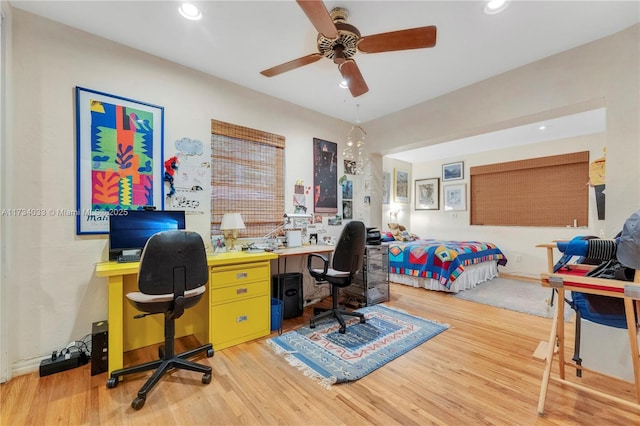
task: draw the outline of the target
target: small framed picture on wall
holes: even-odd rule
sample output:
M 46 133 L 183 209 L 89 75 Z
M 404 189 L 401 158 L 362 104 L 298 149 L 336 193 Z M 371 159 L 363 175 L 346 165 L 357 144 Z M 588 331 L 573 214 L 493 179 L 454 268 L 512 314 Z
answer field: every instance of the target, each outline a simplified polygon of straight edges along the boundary
M 444 203 L 444 211 L 462 211 L 466 210 L 466 184 L 455 184 L 451 185 L 443 185 Z
M 440 178 L 432 178 L 428 179 L 415 180 L 415 193 L 414 197 L 415 201 L 415 210 L 439 210 L 439 192 Z
M 395 169 L 394 184 L 394 202 L 399 203 L 409 203 L 409 172 Z
M 448 181 L 463 179 L 464 177 L 464 165 L 462 161 L 458 162 L 446 164 L 443 164 L 442 169 L 442 178 L 443 182 Z
M 390 204 L 391 180 L 390 173 L 388 172 L 384 172 L 383 177 L 382 198 L 382 204 Z

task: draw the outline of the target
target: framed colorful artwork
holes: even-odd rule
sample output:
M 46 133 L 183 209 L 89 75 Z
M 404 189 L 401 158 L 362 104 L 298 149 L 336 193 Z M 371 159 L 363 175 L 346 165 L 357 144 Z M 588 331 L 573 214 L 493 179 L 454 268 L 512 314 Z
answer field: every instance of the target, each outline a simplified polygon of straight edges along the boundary
M 110 212 L 116 210 L 139 210 L 149 205 L 160 209 L 164 208 L 163 185 L 163 122 L 164 108 L 149 104 L 76 86 L 77 189 L 77 234 L 95 234 L 108 233 Z
M 402 171 L 395 168 L 394 181 L 394 203 L 409 203 L 409 175 L 407 171 Z
M 415 191 L 414 195 L 415 201 L 415 210 L 439 210 L 439 178 L 431 178 L 427 179 L 415 180 Z
M 313 169 L 314 177 L 314 212 L 321 213 L 338 213 L 337 151 L 337 144 L 332 142 L 314 138 L 313 141 L 313 157 L 314 165 Z
M 226 244 L 225 240 L 224 235 L 220 234 L 213 234 L 211 237 L 214 254 L 227 252 L 226 251 Z

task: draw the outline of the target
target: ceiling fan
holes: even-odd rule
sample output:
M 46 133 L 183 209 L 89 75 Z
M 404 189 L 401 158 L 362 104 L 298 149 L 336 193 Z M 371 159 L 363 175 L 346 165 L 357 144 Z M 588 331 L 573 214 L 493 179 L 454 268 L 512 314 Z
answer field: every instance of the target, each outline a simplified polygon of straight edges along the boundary
M 330 14 L 321 0 L 297 0 L 298 4 L 319 33 L 317 39 L 318 53 L 313 53 L 262 71 L 261 74 L 267 77 L 272 77 L 315 62 L 324 57 L 330 59 L 336 64 L 353 97 L 357 97 L 369 91 L 369 89 L 353 57 L 356 52 L 373 53 L 435 47 L 436 42 L 436 26 L 421 27 L 366 36 L 362 36 L 356 27 L 346 22 L 348 18 L 348 11 L 343 8 L 335 7 Z

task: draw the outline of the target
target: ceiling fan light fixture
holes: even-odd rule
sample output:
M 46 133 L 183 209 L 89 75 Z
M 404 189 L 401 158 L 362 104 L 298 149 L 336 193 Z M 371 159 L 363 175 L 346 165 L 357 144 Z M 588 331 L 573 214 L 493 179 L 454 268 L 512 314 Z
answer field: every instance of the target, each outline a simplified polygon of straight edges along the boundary
M 505 10 L 508 6 L 511 0 L 488 0 L 485 5 L 484 12 L 489 15 L 492 15 L 500 13 Z
M 339 84 L 339 87 L 343 89 L 347 89 L 349 86 L 348 87 L 348 82 L 344 79 L 342 79 Z
M 180 14 L 185 18 L 191 20 L 200 20 L 202 17 L 202 13 L 195 5 L 191 3 L 185 2 L 186 3 L 181 3 L 178 9 Z
M 359 113 L 359 104 L 357 104 L 357 119 L 355 125 L 354 123 L 347 135 L 347 148 L 343 151 L 344 159 L 355 162 L 355 167 L 354 171 L 356 175 L 364 174 L 364 169 L 367 162 L 366 156 L 364 152 L 365 148 L 365 141 L 367 133 L 360 124 Z

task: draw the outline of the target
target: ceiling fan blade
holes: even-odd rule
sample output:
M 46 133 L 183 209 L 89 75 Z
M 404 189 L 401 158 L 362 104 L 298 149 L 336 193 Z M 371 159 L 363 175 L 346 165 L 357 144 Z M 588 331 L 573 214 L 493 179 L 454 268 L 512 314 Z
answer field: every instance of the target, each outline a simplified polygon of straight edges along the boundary
M 436 43 L 436 37 L 437 31 L 435 26 L 422 27 L 378 34 L 363 37 L 359 42 L 357 46 L 359 51 L 367 53 L 375 53 L 393 51 L 435 47 Z
M 318 32 L 327 38 L 334 39 L 338 37 L 338 31 L 331 17 L 324 4 L 321 0 L 297 0 L 298 5 L 300 6 Z
M 259 72 L 266 77 L 272 77 L 297 68 L 313 63 L 317 61 L 323 57 L 323 55 L 319 53 L 315 53 L 299 58 L 293 60 Z
M 340 65 L 339 69 L 344 79 L 347 83 L 350 91 L 353 97 L 357 97 L 369 91 L 369 89 L 356 63 L 351 58 Z

